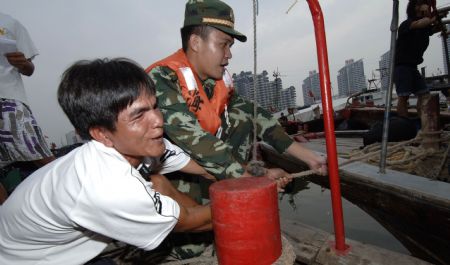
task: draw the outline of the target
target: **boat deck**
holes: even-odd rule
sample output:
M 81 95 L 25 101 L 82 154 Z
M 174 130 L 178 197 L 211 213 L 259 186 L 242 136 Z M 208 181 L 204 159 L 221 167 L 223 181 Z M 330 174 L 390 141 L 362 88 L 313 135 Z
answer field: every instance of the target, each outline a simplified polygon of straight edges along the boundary
M 366 181 L 374 181 L 381 184 L 388 185 L 391 187 L 400 187 L 406 190 L 410 190 L 415 193 L 438 200 L 442 200 L 445 205 L 450 205 L 450 183 L 433 180 L 395 170 L 386 169 L 386 174 L 380 174 L 378 166 L 371 165 L 361 162 L 355 162 L 338 169 L 345 175 L 357 175 Z M 363 145 L 362 138 L 336 138 L 336 146 L 339 158 L 339 163 L 345 162 L 347 160 L 341 157 L 347 157 L 353 150 L 357 149 Z M 319 153 L 326 154 L 326 147 L 325 138 L 320 139 L 311 139 L 310 141 L 302 144 Z
M 369 265 L 373 264 L 394 265 L 427 265 L 432 264 L 427 262 L 407 255 L 394 252 L 385 249 L 348 239 L 346 241 L 348 248 L 344 253 L 338 252 L 334 247 L 334 235 L 328 233 L 324 231 L 293 220 L 282 220 L 281 225 L 281 229 L 284 236 L 288 239 L 292 246 L 296 255 L 296 264 L 312 264 L 316 265 L 327 264 L 345 264 L 349 265 L 364 264 Z
M 359 148 L 364 145 L 363 144 L 363 139 L 360 137 L 357 137 L 353 138 L 337 138 L 336 142 L 336 146 L 338 154 L 339 157 L 343 157 L 348 155 L 352 151 Z M 309 142 L 304 143 L 302 144 L 306 146 L 310 149 L 321 153 L 326 154 L 326 145 L 325 140 L 324 138 L 321 138 L 317 139 L 310 139 Z

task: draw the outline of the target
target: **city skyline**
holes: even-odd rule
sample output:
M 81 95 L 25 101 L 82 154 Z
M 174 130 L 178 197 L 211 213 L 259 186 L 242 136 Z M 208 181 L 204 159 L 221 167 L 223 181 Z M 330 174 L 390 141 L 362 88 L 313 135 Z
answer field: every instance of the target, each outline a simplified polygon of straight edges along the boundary
M 270 80 L 270 74 L 265 69 L 261 73 L 257 73 L 256 77 L 257 79 L 257 102 L 259 106 L 273 113 L 285 110 L 285 109 L 297 106 L 296 101 L 297 96 L 295 86 L 283 87 L 282 77 L 278 72 L 274 71 L 272 75 L 273 80 Z M 254 76 L 252 71 L 242 71 L 239 73 L 234 73 L 232 75 L 236 92 L 244 98 L 253 101 L 254 97 Z

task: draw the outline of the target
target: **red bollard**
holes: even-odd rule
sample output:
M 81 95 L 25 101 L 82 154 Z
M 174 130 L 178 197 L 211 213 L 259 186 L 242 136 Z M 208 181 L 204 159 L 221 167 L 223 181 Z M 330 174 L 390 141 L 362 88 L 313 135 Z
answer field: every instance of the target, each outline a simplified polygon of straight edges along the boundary
M 235 265 L 257 265 L 271 264 L 277 260 L 281 254 L 281 236 L 276 183 L 266 177 L 244 177 L 237 179 L 229 179 L 217 182 L 210 186 L 210 194 L 214 233 L 215 237 L 215 243 L 219 264 L 224 265 L 230 264 Z

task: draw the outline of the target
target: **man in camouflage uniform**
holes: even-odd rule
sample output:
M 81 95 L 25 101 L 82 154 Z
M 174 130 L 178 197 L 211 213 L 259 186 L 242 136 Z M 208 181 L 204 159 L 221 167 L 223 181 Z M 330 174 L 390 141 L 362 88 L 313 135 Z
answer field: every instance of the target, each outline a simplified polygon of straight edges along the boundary
M 230 88 L 228 100 L 222 113 L 217 113 L 221 120 L 221 126 L 215 131 L 207 131 L 199 121 L 196 111 L 205 107 L 205 101 L 211 101 L 214 105 L 213 98 L 217 83 L 230 76 L 225 68 L 232 56 L 230 49 L 236 39 L 242 42 L 246 41 L 246 36 L 234 29 L 234 16 L 232 8 L 220 0 L 189 0 L 186 5 L 184 25 L 181 30 L 183 49 L 175 53 L 186 58 L 190 69 L 195 78 L 191 77 L 194 83 L 194 89 L 188 89 L 191 95 L 202 89 L 208 98 L 205 100 L 199 97 L 187 101 L 182 92 L 180 74 L 174 67 L 166 64 L 167 58 L 150 66 L 147 70 L 156 84 L 158 101 L 159 106 L 164 116 L 164 130 L 170 140 L 183 149 L 196 161 L 219 180 L 227 178 L 240 177 L 245 171 L 245 166 L 248 161 L 252 144 L 253 134 L 253 103 L 242 98 Z M 318 155 L 294 141 L 288 136 L 275 118 L 268 111 L 258 107 L 257 124 L 257 136 L 281 153 L 286 152 L 305 162 L 319 174 L 324 175 L 327 171 L 325 158 Z M 187 84 L 189 87 L 189 80 L 185 80 Z
M 234 29 L 234 16 L 232 8 L 220 0 L 189 0 L 186 4 L 184 25 L 181 31 L 183 48 L 170 56 L 151 65 L 147 71 L 156 84 L 158 103 L 164 117 L 164 129 L 167 138 L 180 147 L 217 179 L 236 178 L 244 174 L 253 142 L 253 104 L 245 100 L 233 91 L 231 78 L 225 68 L 232 56 L 230 50 L 235 38 L 244 43 L 247 37 Z M 304 161 L 319 174 L 326 174 L 326 160 L 294 141 L 288 136 L 275 118 L 268 112 L 258 107 L 257 121 L 257 136 L 281 153 L 286 152 Z M 204 245 L 193 244 L 189 245 L 178 244 L 172 253 L 181 258 L 186 258 L 203 250 Z M 199 186 L 192 183 L 180 181 L 177 186 L 180 191 L 199 196 Z M 286 185 L 291 179 L 278 181 L 279 187 Z M 168 241 L 174 243 L 180 240 L 175 239 Z

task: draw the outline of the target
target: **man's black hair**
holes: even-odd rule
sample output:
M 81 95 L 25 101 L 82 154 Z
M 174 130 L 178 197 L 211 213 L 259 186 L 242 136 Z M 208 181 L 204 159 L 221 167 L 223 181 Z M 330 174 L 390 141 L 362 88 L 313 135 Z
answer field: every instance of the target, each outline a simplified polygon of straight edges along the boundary
M 151 96 L 155 94 L 155 86 L 151 79 L 139 65 L 129 59 L 121 58 L 114 59 L 98 59 L 91 61 L 85 60 L 76 62 L 63 73 L 61 82 L 58 89 L 58 102 L 82 139 L 88 140 L 92 139 L 89 132 L 89 129 L 96 126 L 103 127 L 113 132 L 116 128 L 116 124 L 119 113 L 134 102 L 143 92 Z
M 191 25 L 193 26 L 188 26 L 181 28 L 182 49 L 185 53 L 187 51 L 189 39 L 192 34 L 200 36 L 203 40 L 206 40 L 209 34 L 214 28 L 210 26 L 206 25 Z
M 415 20 L 418 19 L 415 8 L 416 8 L 416 6 L 424 5 L 422 4 L 430 5 L 430 4 L 429 0 L 409 0 L 406 11 L 407 17 L 409 19 Z

